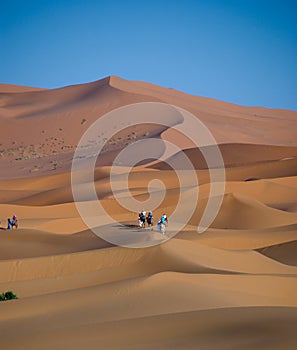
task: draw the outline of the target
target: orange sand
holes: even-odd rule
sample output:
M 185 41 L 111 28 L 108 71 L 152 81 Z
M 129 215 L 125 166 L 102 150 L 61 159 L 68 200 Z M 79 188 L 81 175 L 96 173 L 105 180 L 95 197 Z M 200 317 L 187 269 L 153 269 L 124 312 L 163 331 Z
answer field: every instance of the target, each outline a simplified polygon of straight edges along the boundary
M 13 290 L 20 299 L 0 303 L 0 323 L 1 347 L 9 349 L 216 349 L 296 349 L 297 296 L 297 267 L 296 252 L 297 230 L 297 112 L 256 107 L 245 107 L 195 96 L 141 82 L 127 81 L 117 77 L 109 77 L 96 82 L 51 90 L 12 86 L 0 84 L 0 126 L 2 133 L 0 154 L 0 291 Z M 153 135 L 176 142 L 191 159 L 199 179 L 199 203 L 185 201 L 183 211 L 194 205 L 195 211 L 185 228 L 176 237 L 161 245 L 143 249 L 131 249 L 114 246 L 97 237 L 83 222 L 73 202 L 70 178 L 70 168 L 74 150 L 82 134 L 98 117 L 117 107 L 141 101 L 154 101 L 175 104 L 191 112 L 202 120 L 217 139 L 225 162 L 227 182 L 222 206 L 210 228 L 201 235 L 196 232 L 209 195 L 209 175 L 201 153 L 172 129 L 146 125 L 134 131 L 135 139 Z M 141 201 L 147 197 L 147 186 L 151 179 L 158 178 L 164 182 L 167 192 L 162 207 L 155 209 L 155 217 L 173 211 L 179 198 L 177 176 L 163 162 L 135 168 L 129 177 L 129 191 Z M 116 203 L 110 187 L 109 173 L 112 160 L 130 136 L 128 131 L 106 150 L 98 162 L 94 177 L 97 194 L 106 210 L 129 229 L 136 222 L 136 216 Z M 14 231 L 5 231 L 6 220 L 14 214 L 18 215 L 20 227 Z M 103 223 L 100 228 L 106 235 L 125 234 L 122 230 Z M 172 156 L 178 169 L 181 152 Z M 118 185 L 124 185 L 124 178 L 117 176 Z M 180 168 L 186 181 L 188 170 Z M 121 197 L 128 196 L 128 190 L 123 190 Z M 139 235 L 148 235 L 147 231 L 138 231 Z M 159 237 L 154 230 L 150 237 Z

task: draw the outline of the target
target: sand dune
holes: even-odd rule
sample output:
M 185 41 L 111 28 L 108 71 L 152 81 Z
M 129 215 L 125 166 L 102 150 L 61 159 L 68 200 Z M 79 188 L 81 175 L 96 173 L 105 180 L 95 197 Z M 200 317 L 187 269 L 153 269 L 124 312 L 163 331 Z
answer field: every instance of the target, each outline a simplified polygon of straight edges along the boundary
M 295 267 L 288 266 L 272 261 L 261 254 L 254 251 L 228 251 L 203 245 L 198 243 L 194 244 L 185 240 L 173 239 L 160 247 L 152 248 L 148 248 L 148 250 L 120 248 L 96 249 L 95 248 L 91 251 L 63 254 L 48 257 L 44 256 L 21 260 L 15 259 L 0 261 L 3 271 L 1 277 L 1 282 L 5 282 L 19 280 L 30 280 L 33 278 L 49 278 L 90 271 L 109 269 L 123 265 L 131 266 L 135 265 L 137 275 L 143 266 L 145 271 L 150 268 L 154 271 L 158 272 L 167 270 L 172 271 L 198 273 L 207 272 L 265 274 L 275 274 L 294 275 L 297 271 Z M 53 270 L 49 267 L 55 262 L 59 269 Z
M 103 323 L 99 322 L 95 323 L 72 325 L 61 327 L 61 323 L 46 327 L 41 323 L 25 323 L 19 328 L 23 330 L 17 338 L 10 335 L 5 331 L 2 344 L 8 344 L 14 348 L 19 348 L 25 343 L 32 349 L 37 349 L 41 346 L 45 349 L 61 349 L 66 347 L 76 349 L 81 349 L 85 347 L 89 349 L 98 349 L 98 346 L 105 349 L 151 349 L 159 347 L 163 349 L 196 349 L 198 344 L 201 349 L 227 349 L 231 346 L 243 349 L 278 349 L 283 346 L 289 350 L 293 350 L 295 346 L 295 337 L 291 335 L 294 333 L 296 320 L 296 309 L 291 308 L 263 307 L 244 308 L 231 308 L 215 310 L 205 310 L 136 319 Z M 38 333 L 32 331 L 33 327 L 39 329 Z M 3 329 L 8 330 L 5 324 Z
M 51 90 L 31 90 L 20 93 L 10 92 L 8 87 L 0 96 L 0 128 L 6 131 L 7 135 L 1 142 L 1 157 L 10 161 L 1 171 L 0 176 L 10 177 L 6 170 L 7 165 L 16 172 L 18 177 L 27 176 L 33 176 L 37 173 L 50 174 L 66 170 L 64 165 L 71 156 L 79 140 L 90 125 L 102 115 L 115 108 L 133 103 L 148 101 L 173 104 L 181 107 L 193 113 L 210 129 L 218 143 L 247 143 L 267 145 L 277 145 L 296 146 L 296 112 L 291 111 L 237 106 L 223 102 L 201 97 L 187 95 L 171 89 L 167 89 L 140 82 L 136 83 L 116 77 L 108 77 L 98 81 Z M 181 148 L 189 148 L 189 142 L 184 138 L 176 137 L 176 133 L 171 130 L 160 130 L 164 139 L 177 141 Z M 121 141 L 117 140 L 116 145 L 109 145 L 110 150 L 124 145 L 129 139 L 128 133 L 121 136 Z M 143 138 L 143 134 L 150 133 L 150 128 L 147 126 L 136 133 L 136 139 Z M 67 166 L 69 171 L 70 163 L 68 162 Z M 17 88 L 11 87 L 13 91 Z
M 31 91 L 35 91 L 46 90 L 42 88 L 40 88 L 32 87 L 16 85 L 8 84 L 1 84 L 0 82 L 0 93 L 21 93 Z
M 240 228 L 245 229 L 256 228 L 275 227 L 288 224 L 292 224 L 296 222 L 297 216 L 295 213 L 287 213 L 276 209 L 270 208 L 255 200 L 228 193 L 224 198 L 225 204 L 223 203 L 221 211 L 214 222 L 213 227 L 222 228 Z
M 211 228 L 203 235 L 198 236 L 193 229 L 182 233 L 177 236 L 181 239 L 186 239 L 195 242 L 195 241 L 218 248 L 232 250 L 236 250 L 257 249 L 274 245 L 280 244 L 284 242 L 291 242 L 296 240 L 297 230 L 296 224 L 288 225 L 270 228 L 258 229 L 221 229 Z
M 282 160 L 297 159 L 297 147 L 286 147 L 249 144 L 241 144 L 223 144 L 219 145 L 224 161 L 225 167 L 232 167 L 265 162 Z M 208 167 L 203 155 L 211 152 L 213 148 L 212 146 L 208 147 L 202 147 L 201 150 L 197 148 L 193 148 L 187 149 L 176 154 L 169 159 L 170 163 L 174 165 L 174 168 L 178 167 L 181 162 L 181 157 L 185 154 L 190 160 L 195 169 L 207 169 Z M 164 169 L 166 167 L 166 163 L 161 165 L 155 165 L 154 168 L 160 169 L 160 168 Z M 169 169 L 168 164 L 167 167 Z
M 198 349 L 296 349 L 297 301 L 296 297 L 297 279 L 296 245 L 297 239 L 297 153 L 296 132 L 297 112 L 284 110 L 240 106 L 202 97 L 188 95 L 178 91 L 142 82 L 129 81 L 112 76 L 98 81 L 51 90 L 0 84 L 0 128 L 5 131 L 0 142 L 0 291 L 13 290 L 20 299 L 0 303 L 0 321 L 1 347 L 12 349 Z M 226 175 L 225 191 L 219 212 L 209 228 L 201 234 L 196 231 L 210 196 L 210 176 L 203 154 L 187 137 L 174 130 L 173 125 L 184 122 L 170 112 L 166 114 L 170 127 L 148 124 L 128 128 L 117 134 L 105 146 L 97 161 L 93 176 L 96 193 L 107 214 L 95 211 L 88 213 L 96 222 L 96 231 L 105 239 L 119 238 L 125 246 L 136 241 L 143 244 L 158 243 L 171 236 L 177 224 L 171 216 L 180 200 L 180 190 L 184 194 L 179 217 L 184 217 L 191 208 L 195 212 L 176 236 L 162 244 L 144 248 L 126 248 L 113 245 L 94 234 L 81 217 L 73 200 L 70 171 L 75 149 L 82 135 L 95 120 L 117 107 L 146 101 L 174 104 L 191 112 L 210 129 L 217 141 L 225 163 Z M 162 161 L 149 159 L 149 152 L 143 156 L 148 160 L 135 166 L 129 175 L 128 185 L 122 172 L 127 170 L 127 164 L 119 164 L 112 169 L 118 171 L 113 184 L 118 186 L 114 192 L 110 182 L 111 166 L 117 154 L 132 142 L 151 137 L 171 141 L 179 147 L 169 157 L 171 167 Z M 160 188 L 149 184 L 158 178 L 166 189 L 164 199 L 154 211 L 156 221 L 165 211 L 169 216 L 169 224 L 165 237 L 155 229 L 136 229 L 138 211 L 122 207 L 116 197 L 126 200 L 131 195 L 138 201 L 141 210 L 150 195 L 154 198 L 160 197 Z M 83 195 L 80 204 L 84 209 L 95 208 L 96 202 L 87 191 L 90 182 L 85 177 L 86 157 L 77 171 L 78 185 Z M 7 219 L 14 214 L 19 218 L 19 230 L 6 230 Z M 98 134 L 98 142 L 88 145 L 86 156 L 92 156 L 103 136 Z M 185 153 L 195 169 L 190 171 L 181 161 Z M 204 146 L 203 153 L 211 152 L 211 146 Z M 193 193 L 199 188 L 198 202 Z M 193 183 L 193 174 L 198 178 L 198 184 Z
M 31 257 L 46 256 L 90 250 L 109 247 L 107 242 L 100 239 L 89 230 L 70 235 L 55 234 L 33 229 L 20 229 L 12 232 L 8 235 L 0 234 L 0 252 L 1 260 L 27 258 Z

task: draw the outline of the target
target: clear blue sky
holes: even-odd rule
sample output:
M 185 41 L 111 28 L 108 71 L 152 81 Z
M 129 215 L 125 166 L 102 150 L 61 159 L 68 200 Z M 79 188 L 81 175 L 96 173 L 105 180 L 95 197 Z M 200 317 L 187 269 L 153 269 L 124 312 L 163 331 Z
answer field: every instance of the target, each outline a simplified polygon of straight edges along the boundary
M 195 0 L 164 1 L 160 0 L 119 1 L 71 0 L 27 0 L 21 1 L 7 0 L 0 2 L 0 82 L 50 88 L 91 81 L 110 75 L 117 75 L 127 79 L 146 81 L 166 87 L 170 87 L 192 94 L 211 97 L 244 105 L 253 105 L 293 109 L 297 110 L 297 1 L 276 0 L 207 0 L 203 1 Z

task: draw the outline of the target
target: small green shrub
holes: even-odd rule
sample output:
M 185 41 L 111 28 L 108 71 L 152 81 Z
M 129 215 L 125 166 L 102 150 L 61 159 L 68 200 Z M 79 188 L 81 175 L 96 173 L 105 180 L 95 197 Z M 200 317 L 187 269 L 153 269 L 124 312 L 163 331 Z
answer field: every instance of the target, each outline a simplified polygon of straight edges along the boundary
M 11 291 L 7 291 L 7 292 L 0 294 L 0 301 L 4 301 L 9 300 L 18 299 L 17 295 Z

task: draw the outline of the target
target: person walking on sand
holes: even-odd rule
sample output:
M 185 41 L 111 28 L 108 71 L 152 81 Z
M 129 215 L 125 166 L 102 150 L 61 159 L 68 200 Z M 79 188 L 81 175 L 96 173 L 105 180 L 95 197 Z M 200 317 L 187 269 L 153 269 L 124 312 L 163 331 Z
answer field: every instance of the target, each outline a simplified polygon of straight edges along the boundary
M 13 229 L 15 227 L 16 230 L 18 227 L 18 221 L 16 215 L 13 215 L 12 219 L 11 220 L 11 229 Z
M 7 230 L 11 230 L 11 221 L 9 217 L 7 220 L 8 221 L 7 224 Z
M 168 224 L 168 219 L 166 214 L 163 214 L 161 218 L 158 222 L 158 226 L 159 232 L 160 230 L 163 235 L 164 235 L 166 231 L 166 228 Z
M 138 220 L 139 224 L 140 229 L 141 228 L 145 228 L 146 213 L 143 209 L 139 214 Z
M 147 218 L 147 223 L 149 228 L 150 226 L 152 229 L 153 225 L 153 215 L 152 211 L 149 211 Z

